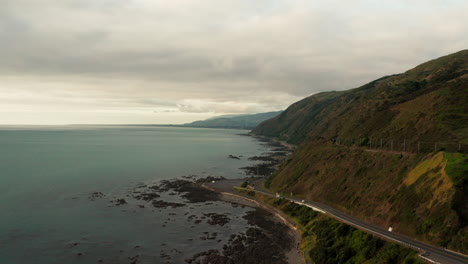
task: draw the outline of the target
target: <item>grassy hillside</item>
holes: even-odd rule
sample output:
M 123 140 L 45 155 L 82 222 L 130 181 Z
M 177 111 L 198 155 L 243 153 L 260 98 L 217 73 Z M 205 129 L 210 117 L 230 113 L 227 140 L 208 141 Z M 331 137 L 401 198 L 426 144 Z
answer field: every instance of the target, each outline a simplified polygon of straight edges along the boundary
M 397 263 L 408 264 L 425 263 L 422 259 L 417 258 L 417 252 L 408 248 L 389 242 L 368 234 L 355 228 L 335 220 L 325 215 L 318 213 L 307 207 L 277 199 L 274 203 L 282 209 L 287 214 L 295 219 L 300 225 L 303 231 L 303 239 L 302 246 L 306 253 L 312 262 L 317 264 L 322 263 L 357 263 L 361 264 L 366 263 Z
M 230 117 L 211 118 L 206 120 L 192 122 L 192 123 L 185 124 L 182 126 L 193 127 L 216 128 L 248 129 L 252 129 L 262 122 L 268 119 L 275 117 L 281 113 L 281 110 L 276 112 L 271 112 L 255 114 Z
M 325 142 L 311 142 L 301 146 L 287 163 L 283 164 L 279 172 L 267 181 L 270 188 L 287 194 L 293 192 L 296 196 L 329 204 L 350 214 L 386 228 L 391 225 L 396 232 L 403 233 L 430 243 L 466 252 L 468 248 L 468 231 L 467 222 L 468 216 L 466 182 L 468 156 L 460 153 L 455 154 L 442 152 L 416 155 L 400 155 L 382 152 L 369 152 L 357 147 L 338 146 Z M 464 166 L 464 169 L 455 168 L 459 178 L 463 178 L 458 184 L 454 183 L 455 174 L 450 173 L 451 166 Z
M 468 139 L 468 51 L 466 50 L 428 62 L 402 74 L 385 77 L 355 89 L 340 92 L 320 93 L 294 104 L 277 117 L 266 121 L 252 131 L 256 134 L 276 137 L 300 145 L 292 156 L 266 184 L 272 189 L 332 205 L 350 214 L 384 227 L 393 226 L 396 231 L 435 244 L 468 253 L 468 167 L 468 157 L 465 153 Z M 461 153 L 454 153 L 461 148 Z
M 467 143 L 468 121 L 468 49 L 460 52 L 428 62 L 402 74 L 384 77 L 358 88 L 346 91 L 320 93 L 307 98 L 292 105 L 277 117 L 266 121 L 262 123 L 251 132 L 255 134 L 277 137 L 290 143 L 299 144 L 307 138 L 342 138 L 346 139 L 369 138 L 431 142 L 438 141 L 462 142 Z
M 315 212 L 311 208 L 290 202 L 283 198 L 275 198 L 258 193 L 249 191 L 248 194 L 280 210 L 294 220 L 302 234 L 301 247 L 308 262 L 317 264 L 336 263 L 382 263 L 406 263 L 408 264 L 425 263 L 423 260 L 417 257 L 417 252 L 413 250 L 368 234 L 349 225 L 340 222 L 323 214 Z

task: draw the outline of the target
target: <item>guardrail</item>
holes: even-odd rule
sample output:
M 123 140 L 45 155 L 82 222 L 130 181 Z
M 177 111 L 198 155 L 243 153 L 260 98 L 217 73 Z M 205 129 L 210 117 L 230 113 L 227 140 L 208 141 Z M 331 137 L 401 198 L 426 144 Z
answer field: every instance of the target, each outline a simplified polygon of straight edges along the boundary
M 443 254 L 439 256 L 443 256 L 445 252 L 445 254 L 450 253 L 454 254 L 456 252 L 452 252 L 429 245 L 425 245 L 420 242 L 406 237 L 402 238 L 399 234 L 387 231 L 378 227 L 357 219 L 353 219 L 353 218 L 341 212 L 339 213 L 335 213 L 336 209 L 331 208 L 327 209 L 329 207 L 324 205 L 320 206 L 315 206 L 311 203 L 318 204 L 315 202 L 303 202 L 290 197 L 280 195 L 279 197 L 301 205 L 306 206 L 314 210 L 330 216 L 338 220 L 346 223 L 357 228 L 373 234 L 390 240 L 421 252 L 418 256 L 432 263 L 437 264 L 442 264 L 423 255 L 432 250 L 437 254 Z M 263 191 L 237 187 L 241 189 L 252 191 L 273 197 L 277 197 L 279 196 Z M 462 261 L 458 260 L 457 263 L 464 263 L 463 259 Z M 465 256 L 457 254 L 461 258 Z M 405 241 L 406 239 L 409 243 Z M 421 247 L 418 245 L 423 245 Z M 352 219 L 348 220 L 347 218 Z

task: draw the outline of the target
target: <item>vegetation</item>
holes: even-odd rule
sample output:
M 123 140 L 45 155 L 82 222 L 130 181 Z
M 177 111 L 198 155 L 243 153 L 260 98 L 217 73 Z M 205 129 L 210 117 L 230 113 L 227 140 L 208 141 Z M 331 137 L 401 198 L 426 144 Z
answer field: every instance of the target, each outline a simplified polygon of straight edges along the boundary
M 244 181 L 241 185 L 240 187 L 245 188 L 248 186 L 248 181 Z
M 446 171 L 456 188 L 457 188 L 464 192 L 468 192 L 468 155 L 459 153 L 444 153 L 444 155 L 447 160 Z
M 357 139 L 369 138 L 390 139 L 397 141 L 444 142 L 461 142 L 467 144 L 468 104 L 468 49 L 454 54 L 425 63 L 411 70 L 399 75 L 387 76 L 355 89 L 338 92 L 326 92 L 317 94 L 304 99 L 292 105 L 278 116 L 264 122 L 251 131 L 256 134 L 275 137 L 293 144 L 299 144 L 307 140 L 322 138 L 329 140 L 334 138 Z
M 249 196 L 256 197 L 256 192 L 252 190 L 245 189 L 244 187 L 240 188 L 236 187 L 233 187 L 234 190 L 242 194 L 248 195 Z
M 268 119 L 275 117 L 281 113 L 281 110 L 276 112 L 271 112 L 255 114 L 247 115 L 233 116 L 214 118 L 209 119 L 200 121 L 196 121 L 191 123 L 185 124 L 182 126 L 191 127 L 218 128 L 244 129 L 253 129 L 262 122 Z
M 333 263 L 393 263 L 425 263 L 417 257 L 417 252 L 408 248 L 403 247 L 394 243 L 388 242 L 359 230 L 351 226 L 339 222 L 322 214 L 317 213 L 308 207 L 289 202 L 283 199 L 276 199 L 272 203 L 295 220 L 300 226 L 303 232 L 302 247 L 305 251 L 307 258 L 314 263 L 318 264 Z
M 467 159 L 468 129 L 468 49 L 423 64 L 402 74 L 387 76 L 355 89 L 339 92 L 329 92 L 317 94 L 295 103 L 277 117 L 264 122 L 254 129 L 253 133 L 277 138 L 299 145 L 292 157 L 282 164 L 277 173 L 265 181 L 265 186 L 277 192 L 292 193 L 305 198 L 329 204 L 352 215 L 383 227 L 393 226 L 396 231 L 430 243 L 468 254 L 468 178 Z M 419 142 L 417 146 L 421 151 L 417 154 L 414 147 L 405 153 L 397 153 L 378 149 L 371 151 L 363 147 L 376 143 L 375 138 L 395 142 Z M 343 144 L 347 140 L 353 144 Z

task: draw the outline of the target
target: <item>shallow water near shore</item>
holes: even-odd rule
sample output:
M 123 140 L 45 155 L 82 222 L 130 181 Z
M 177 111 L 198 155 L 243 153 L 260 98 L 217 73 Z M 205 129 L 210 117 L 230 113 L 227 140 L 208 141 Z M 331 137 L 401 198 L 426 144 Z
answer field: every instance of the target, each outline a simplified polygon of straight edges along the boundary
M 244 177 L 245 173 L 238 168 L 253 164 L 247 158 L 268 151 L 268 147 L 261 144 L 251 137 L 238 135 L 247 131 L 233 130 L 123 126 L 59 126 L 55 127 L 0 127 L 0 212 L 0 263 L 11 263 L 183 263 L 185 258 L 207 249 L 217 249 L 227 242 L 230 236 L 246 229 L 250 225 L 242 216 L 253 209 L 219 201 L 200 203 L 189 203 L 178 194 L 169 192 L 161 194 L 161 200 L 186 204 L 180 207 L 154 208 L 150 203 L 132 198 L 132 194 L 142 186 L 156 184 L 161 180 L 193 175 L 200 177 L 217 176 L 232 178 Z M 230 219 L 225 225 L 209 224 L 210 213 L 224 214 Z M 229 158 L 229 154 L 242 157 L 238 159 Z M 118 199 L 125 199 L 126 203 L 119 205 Z

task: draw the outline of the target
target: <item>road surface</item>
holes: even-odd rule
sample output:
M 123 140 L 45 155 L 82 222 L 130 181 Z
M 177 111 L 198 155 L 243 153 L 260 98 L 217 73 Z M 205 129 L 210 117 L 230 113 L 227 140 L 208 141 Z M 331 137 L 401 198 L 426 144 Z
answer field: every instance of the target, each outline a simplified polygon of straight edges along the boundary
M 304 200 L 306 201 L 291 197 L 283 196 L 282 197 L 291 201 L 311 208 L 315 210 L 326 214 L 340 221 L 348 224 L 367 232 L 417 250 L 421 252 L 420 256 L 430 262 L 444 264 L 468 264 L 468 257 L 454 252 L 445 250 L 441 248 L 420 242 L 397 233 L 389 231 L 378 226 L 370 224 L 346 214 L 329 206 L 316 202 Z M 242 179 L 233 179 L 231 180 L 223 180 L 212 183 L 206 184 L 209 187 L 218 191 L 240 195 L 232 189 L 234 187 L 239 187 L 244 180 Z M 259 188 L 257 181 L 252 184 L 254 191 L 275 197 L 276 195 L 266 190 Z

